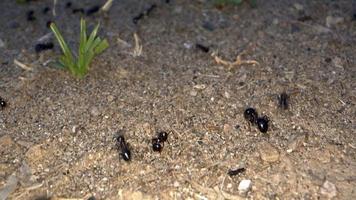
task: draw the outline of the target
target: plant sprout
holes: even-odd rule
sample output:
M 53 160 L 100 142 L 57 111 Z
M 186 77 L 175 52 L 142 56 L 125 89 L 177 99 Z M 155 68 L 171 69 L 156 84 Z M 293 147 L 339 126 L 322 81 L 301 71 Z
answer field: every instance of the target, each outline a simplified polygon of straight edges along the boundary
M 86 31 L 86 23 L 84 19 L 81 19 L 80 24 L 80 40 L 79 45 L 78 56 L 74 56 L 71 50 L 63 38 L 56 25 L 53 23 L 49 26 L 54 33 L 59 43 L 63 53 L 59 59 L 59 63 L 61 67 L 66 68 L 76 77 L 83 78 L 87 73 L 89 69 L 89 65 L 94 57 L 102 52 L 109 47 L 109 45 L 106 39 L 102 40 L 97 34 L 99 27 L 99 23 L 87 38 Z

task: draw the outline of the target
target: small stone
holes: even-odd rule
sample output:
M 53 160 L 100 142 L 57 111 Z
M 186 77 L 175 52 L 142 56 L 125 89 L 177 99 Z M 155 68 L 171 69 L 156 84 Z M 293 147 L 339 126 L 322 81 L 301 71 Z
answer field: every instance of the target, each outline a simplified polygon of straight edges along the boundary
M 280 156 L 278 150 L 270 144 L 266 142 L 264 142 L 259 145 L 258 145 L 260 156 L 263 161 L 270 162 L 270 163 L 278 161 Z
M 223 129 L 224 133 L 231 133 L 232 131 L 232 127 L 228 124 L 224 124 L 224 125 Z
M 230 97 L 230 93 L 226 91 L 224 93 L 225 98 L 229 99 Z
M 339 68 L 344 69 L 344 63 L 340 57 L 334 57 L 332 61 L 333 61 L 334 66 Z
M 183 46 L 187 49 L 191 49 L 193 46 L 193 44 L 189 42 L 185 42 L 184 44 L 183 42 Z
M 325 181 L 320 189 L 320 193 L 325 196 L 329 199 L 331 199 L 337 195 L 337 192 L 336 187 L 332 182 L 326 181 Z
M 175 187 L 180 187 L 180 183 L 177 181 L 175 181 L 173 185 Z
M 314 27 L 316 31 L 320 34 L 322 34 L 329 33 L 331 30 L 329 28 L 319 25 L 315 25 Z
M 114 101 L 115 97 L 113 95 L 109 95 L 107 98 L 107 100 L 109 103 Z
M 100 115 L 100 112 L 98 108 L 96 107 L 92 107 L 90 110 L 90 114 L 95 117 Z
M 304 9 L 303 5 L 299 4 L 300 3 L 296 3 L 293 5 L 296 10 L 301 11 Z
M 198 91 L 197 93 L 197 91 L 193 89 L 193 90 L 190 91 L 190 95 L 193 96 L 197 96 Z
M 251 180 L 250 180 L 244 179 L 246 180 L 243 180 L 239 183 L 238 190 L 241 195 L 246 194 L 251 188 L 252 183 Z
M 72 133 L 74 133 L 74 134 L 78 132 L 78 125 L 77 127 L 76 125 L 72 127 Z
M 196 85 L 192 88 L 196 89 L 203 90 L 207 87 L 206 86 L 205 84 L 199 84 L 197 85 Z
M 202 26 L 203 28 L 209 31 L 214 31 L 215 29 L 214 23 L 213 25 L 211 22 L 207 21 L 203 23 Z
M 272 22 L 273 25 L 278 25 L 279 23 L 279 19 L 275 18 L 274 18 Z
M 326 26 L 330 28 L 330 27 L 344 22 L 344 18 L 342 17 L 327 16 L 326 19 Z

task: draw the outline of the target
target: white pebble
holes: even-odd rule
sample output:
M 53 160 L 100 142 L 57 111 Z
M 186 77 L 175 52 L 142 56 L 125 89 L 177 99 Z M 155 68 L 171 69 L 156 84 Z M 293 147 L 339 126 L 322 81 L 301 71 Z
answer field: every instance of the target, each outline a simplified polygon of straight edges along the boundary
M 320 193 L 325 196 L 329 199 L 331 199 L 337 195 L 337 191 L 336 186 L 331 182 L 327 181 L 326 180 L 320 189 Z
M 251 184 L 252 184 L 251 180 L 242 180 L 239 184 L 238 189 L 240 194 L 244 194 L 248 192 L 251 188 Z

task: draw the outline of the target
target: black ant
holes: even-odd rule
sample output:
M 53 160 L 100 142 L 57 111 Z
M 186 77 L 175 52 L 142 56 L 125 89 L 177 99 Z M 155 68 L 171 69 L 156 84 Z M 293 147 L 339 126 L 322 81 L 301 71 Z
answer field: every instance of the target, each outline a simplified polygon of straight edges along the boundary
M 27 19 L 28 21 L 32 21 L 36 20 L 35 15 L 34 17 L 34 12 L 35 11 L 31 10 L 27 12 Z
M 244 113 L 244 118 L 248 121 L 254 125 L 256 125 L 260 132 L 265 133 L 268 131 L 268 123 L 269 121 L 267 117 L 266 116 L 260 117 L 258 117 L 258 115 L 257 111 L 253 108 L 247 108 Z
M 242 173 L 246 171 L 247 170 L 243 167 L 241 167 L 237 168 L 229 169 L 227 174 L 230 176 L 235 176 Z
M 256 122 L 257 126 L 260 131 L 260 132 L 265 133 L 268 131 L 268 126 L 269 120 L 266 116 L 262 116 L 264 117 L 257 118 Z
M 48 49 L 53 49 L 54 45 L 52 42 L 47 42 L 49 43 L 40 43 L 35 45 L 35 49 L 36 53 L 40 53 L 41 51 L 50 50 Z
M 208 49 L 210 48 L 201 44 L 197 43 L 196 44 L 196 48 L 199 49 L 205 53 L 208 53 L 210 49 Z
M 138 15 L 133 18 L 133 23 L 136 24 L 137 24 L 139 20 L 141 20 L 144 16 L 148 16 L 157 6 L 156 4 L 152 4 L 152 5 L 142 12 L 138 14 Z
M 7 104 L 5 100 L 0 97 L 0 107 L 1 109 L 5 108 Z
M 163 131 L 161 132 L 159 132 L 158 135 L 158 139 L 162 142 L 163 142 L 167 141 L 168 137 L 168 133 Z
M 42 11 L 43 14 L 47 14 L 50 10 L 50 8 L 49 7 L 45 7 Z
M 287 110 L 289 106 L 289 96 L 286 92 L 282 92 L 278 97 L 278 103 L 279 107 L 285 110 Z
M 130 161 L 131 157 L 131 153 L 128 147 L 128 145 L 125 141 L 125 139 L 123 135 L 121 135 L 116 138 L 118 144 L 117 145 L 120 149 L 121 150 L 121 154 L 122 158 L 126 161 Z
M 65 8 L 69 8 L 73 5 L 72 4 L 70 1 L 65 4 Z
M 244 112 L 244 118 L 248 121 L 253 124 L 255 124 L 258 117 L 258 115 L 257 111 L 253 108 L 247 108 Z
M 153 151 L 156 151 L 161 152 L 163 147 L 163 143 L 162 145 L 161 142 L 158 138 L 153 138 L 152 141 L 152 147 Z
M 157 137 L 152 139 L 152 147 L 154 151 L 157 151 L 161 152 L 163 148 L 164 144 L 164 142 L 166 142 L 168 138 L 168 133 L 163 131 L 158 133 Z
M 100 10 L 100 6 L 99 5 L 95 5 L 97 6 L 94 6 L 90 8 L 86 11 L 86 15 L 89 16 L 93 14 L 94 14 Z
M 143 15 L 145 14 L 141 13 L 139 14 L 133 18 L 133 23 L 135 24 L 139 23 L 137 22 L 145 16 Z
M 73 14 L 79 13 L 84 14 L 84 12 L 85 12 L 83 8 L 74 8 L 72 11 Z

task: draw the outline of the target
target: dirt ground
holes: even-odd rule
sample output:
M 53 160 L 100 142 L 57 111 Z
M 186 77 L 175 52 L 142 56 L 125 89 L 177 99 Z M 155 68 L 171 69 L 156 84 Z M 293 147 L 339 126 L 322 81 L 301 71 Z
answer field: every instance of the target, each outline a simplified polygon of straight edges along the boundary
M 47 14 L 41 13 L 47 5 L 52 9 L 53 1 L 40 0 L 21 5 L 12 0 L 1 0 L 0 5 L 0 96 L 9 104 L 0 111 L 0 198 L 17 199 L 211 199 L 356 199 L 356 108 L 356 18 L 351 1 L 303 1 L 257 1 L 257 7 L 253 8 L 246 2 L 238 6 L 215 7 L 208 1 L 172 0 L 167 3 L 163 1 L 116 0 L 108 13 L 98 13 L 86 18 L 92 29 L 96 22 L 101 22 L 100 36 L 108 39 L 111 47 L 95 59 L 87 76 L 79 81 L 66 71 L 48 64 L 60 55 L 60 49 L 52 34 L 43 40 L 55 42 L 54 50 L 35 53 L 34 46 L 43 36 L 51 32 L 45 25 L 48 20 L 54 20 L 71 46 L 77 46 L 80 14 L 72 14 L 73 8 L 88 8 L 106 1 L 73 1 L 71 8 L 65 8 L 67 1 L 57 1 L 55 18 L 50 10 Z M 244 119 L 243 112 L 248 107 L 254 107 L 261 116 L 265 115 L 270 119 L 268 133 L 262 133 Z M 115 141 L 118 131 L 125 136 L 133 155 L 128 163 L 121 158 Z M 158 131 L 165 131 L 170 134 L 161 153 L 152 151 L 151 140 Z M 229 67 L 215 61 L 211 53 L 231 62 L 243 51 L 242 59 L 258 61 L 255 65 L 246 64 Z M 289 95 L 289 108 L 285 111 L 278 106 L 278 95 L 284 91 Z M 135 25 L 132 19 L 153 4 L 158 5 Z M 135 55 L 134 32 L 139 36 L 142 49 L 142 55 Z M 235 176 L 228 176 L 228 170 L 242 166 L 245 170 Z M 26 13 L 33 9 L 36 20 L 26 21 Z M 195 47 L 196 43 L 209 46 L 209 54 Z M 250 180 L 251 184 L 246 188 L 238 188 L 241 180 Z M 22 68 L 13 63 L 15 59 L 29 68 Z

